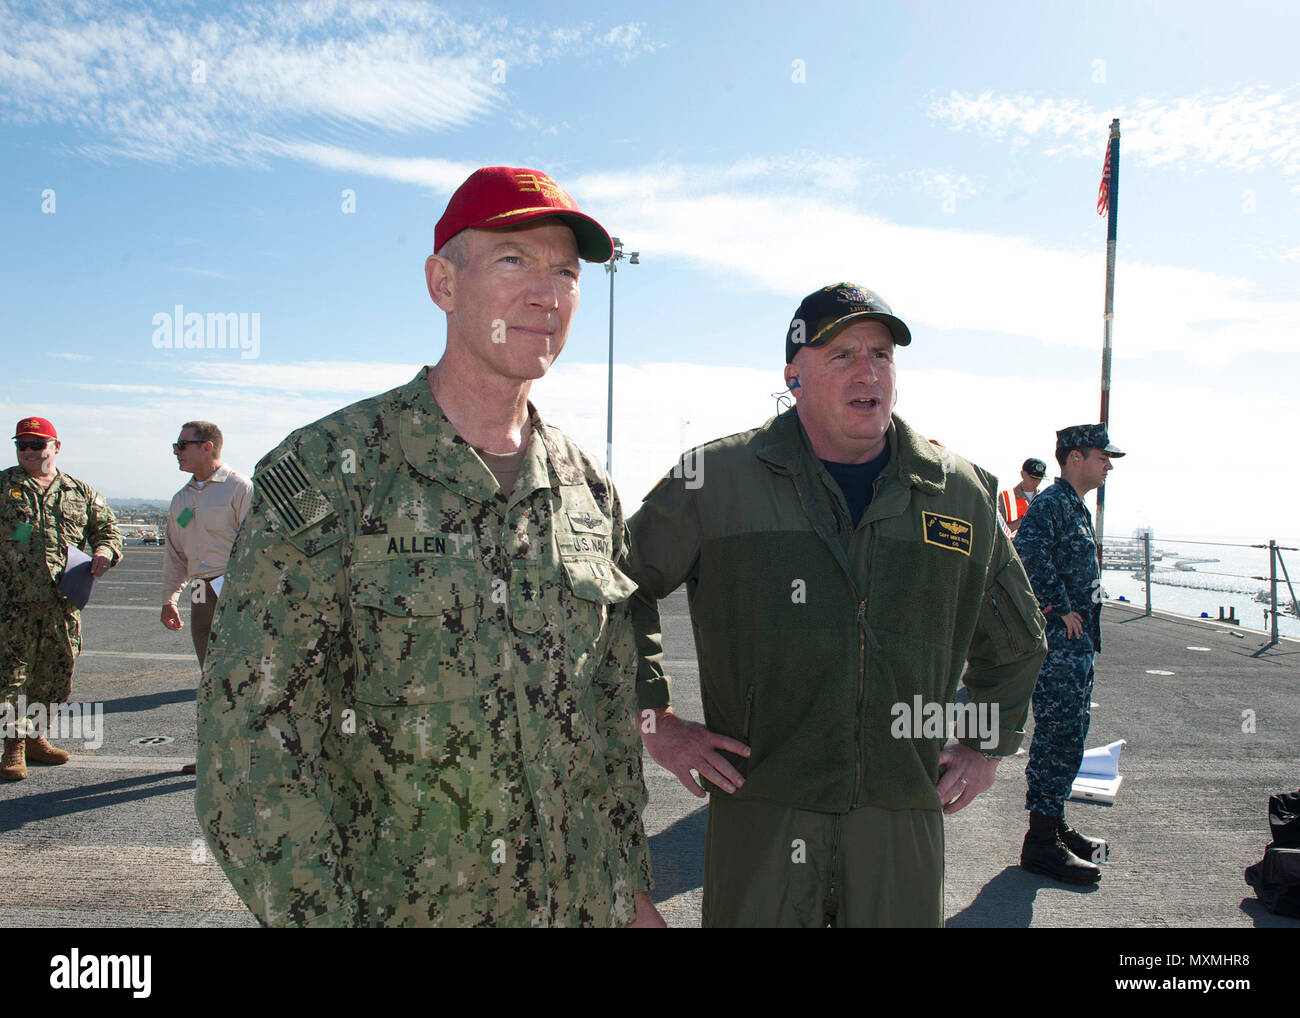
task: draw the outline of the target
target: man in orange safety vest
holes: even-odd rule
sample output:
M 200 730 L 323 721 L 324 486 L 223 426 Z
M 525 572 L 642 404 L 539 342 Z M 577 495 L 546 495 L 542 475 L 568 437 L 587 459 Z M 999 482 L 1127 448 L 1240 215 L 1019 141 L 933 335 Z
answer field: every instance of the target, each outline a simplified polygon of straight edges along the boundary
M 1021 521 L 1046 473 L 1046 465 L 1044 461 L 1031 457 L 1023 463 L 1021 471 L 1021 482 L 1012 489 L 1000 491 L 998 501 L 998 514 L 1012 535 L 1018 530 Z

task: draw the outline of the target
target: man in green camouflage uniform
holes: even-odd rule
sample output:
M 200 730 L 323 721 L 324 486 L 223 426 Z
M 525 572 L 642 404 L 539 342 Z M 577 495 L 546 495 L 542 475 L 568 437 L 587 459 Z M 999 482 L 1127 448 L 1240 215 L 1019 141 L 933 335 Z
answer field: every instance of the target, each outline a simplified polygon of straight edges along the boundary
M 622 572 L 628 541 L 617 495 L 599 465 L 538 415 L 526 396 L 562 349 L 578 298 L 579 258 L 604 262 L 611 254 L 610 238 L 544 173 L 496 166 L 475 172 L 455 194 L 437 228 L 426 274 L 431 297 L 448 316 L 444 358 L 395 390 L 355 404 L 294 433 L 257 466 L 251 510 L 232 551 L 199 694 L 198 814 L 211 846 L 245 904 L 266 925 L 663 925 L 649 900 L 649 855 L 641 815 L 645 801 L 635 710 L 635 643 L 626 601 L 635 586 Z
M 18 423 L 15 436 L 19 464 L 0 473 L 0 543 L 0 683 L 7 715 L 17 719 L 20 694 L 27 705 L 53 705 L 69 700 L 75 660 L 81 649 L 80 612 L 57 588 L 67 562 L 67 544 L 92 552 L 91 574 L 99 578 L 122 557 L 122 542 L 114 516 L 103 497 L 90 486 L 58 470 L 54 462 L 62 445 L 52 424 L 44 418 L 28 417 Z M 26 763 L 61 764 L 70 759 L 66 751 L 53 747 L 41 732 L 20 721 L 24 731 L 5 732 L 0 778 L 17 781 L 26 777 Z

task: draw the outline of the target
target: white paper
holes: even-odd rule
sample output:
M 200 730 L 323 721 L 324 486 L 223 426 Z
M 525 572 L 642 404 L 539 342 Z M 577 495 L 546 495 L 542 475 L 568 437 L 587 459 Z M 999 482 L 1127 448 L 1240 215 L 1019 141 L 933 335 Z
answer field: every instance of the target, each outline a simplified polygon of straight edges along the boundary
M 1123 781 L 1123 776 L 1118 773 L 1121 749 L 1127 744 L 1124 740 L 1118 740 L 1110 744 L 1085 751 L 1079 772 L 1072 784 L 1070 799 L 1099 802 L 1113 804 Z
M 212 587 L 213 593 L 219 597 L 224 581 L 224 574 L 208 581 Z
M 1119 740 L 1104 746 L 1085 750 L 1079 772 L 1080 777 L 1113 778 L 1119 774 L 1119 762 L 1121 750 L 1126 744 L 1125 740 Z

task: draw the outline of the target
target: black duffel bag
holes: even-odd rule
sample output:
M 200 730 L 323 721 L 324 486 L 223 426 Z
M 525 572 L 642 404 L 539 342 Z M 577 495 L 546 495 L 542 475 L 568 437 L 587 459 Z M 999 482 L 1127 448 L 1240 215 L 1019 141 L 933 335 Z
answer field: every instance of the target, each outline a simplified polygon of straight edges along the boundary
M 1275 914 L 1300 918 L 1300 791 L 1271 796 L 1269 802 L 1269 822 L 1274 841 L 1266 848 L 1262 861 L 1245 869 L 1245 881 L 1255 889 L 1258 898 Z

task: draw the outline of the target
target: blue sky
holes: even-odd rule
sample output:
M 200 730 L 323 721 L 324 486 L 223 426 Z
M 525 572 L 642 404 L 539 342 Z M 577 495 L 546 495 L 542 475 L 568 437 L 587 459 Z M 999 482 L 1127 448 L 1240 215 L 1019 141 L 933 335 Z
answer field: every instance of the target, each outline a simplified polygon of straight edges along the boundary
M 1107 532 L 1149 523 L 1166 536 L 1222 534 L 1295 540 L 1300 474 L 1287 468 L 1300 415 L 1300 96 L 1294 52 L 1300 16 L 1281 5 L 1139 4 L 638 4 L 468 5 L 324 3 L 23 5 L 0 1 L 0 223 L 0 336 L 8 368 L 0 388 L 0 418 L 50 416 L 65 441 L 60 466 L 113 496 L 166 497 L 183 482 L 167 447 L 184 419 L 213 418 L 227 431 L 226 460 L 245 472 L 289 431 L 351 401 L 402 383 L 442 353 L 443 320 L 426 295 L 421 268 L 447 196 L 475 166 L 504 163 L 545 169 L 642 258 L 616 275 L 615 478 L 630 508 L 688 444 L 758 425 L 775 409 L 786 324 L 804 293 L 843 278 L 876 289 L 910 325 L 916 341 L 899 355 L 899 413 L 924 432 L 1009 480 L 1029 454 L 1049 460 L 1056 428 L 1097 419 L 1106 221 L 1094 212 L 1108 125 L 1118 115 L 1123 129 L 1111 436 L 1126 451 L 1107 489 Z M 598 454 L 604 445 L 609 276 L 590 265 L 567 350 L 533 395 L 541 412 Z M 258 351 L 155 349 L 155 317 L 184 310 L 260 316 Z

